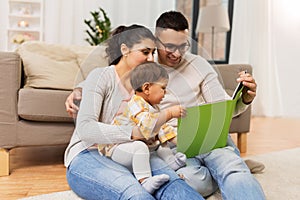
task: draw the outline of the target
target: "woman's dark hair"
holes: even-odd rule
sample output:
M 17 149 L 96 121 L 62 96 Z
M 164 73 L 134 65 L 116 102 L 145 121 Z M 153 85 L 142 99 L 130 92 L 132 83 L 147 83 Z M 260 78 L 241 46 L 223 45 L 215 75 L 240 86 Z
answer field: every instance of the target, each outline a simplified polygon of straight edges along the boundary
M 109 65 L 113 65 L 118 64 L 122 56 L 121 49 L 121 44 L 125 44 L 128 48 L 131 48 L 136 44 L 140 43 L 143 39 L 150 39 L 154 41 L 155 43 L 155 37 L 151 31 L 147 28 L 143 26 L 135 24 L 134 24 L 130 26 L 123 26 L 123 25 L 116 28 L 112 33 L 110 38 L 106 41 L 107 45 L 106 52 L 108 57 L 108 61 Z
M 156 21 L 156 31 L 158 31 L 158 29 L 172 29 L 176 31 L 181 31 L 185 30 L 189 28 L 187 19 L 185 17 L 183 14 L 177 11 L 167 11 L 169 12 L 165 12 L 159 16 L 159 17 Z
M 147 62 L 139 65 L 131 71 L 130 76 L 130 82 L 132 87 L 135 91 L 142 92 L 142 86 L 147 82 L 152 83 L 157 82 L 161 80 L 168 80 L 169 78 L 167 71 L 162 66 L 157 63 L 153 62 Z

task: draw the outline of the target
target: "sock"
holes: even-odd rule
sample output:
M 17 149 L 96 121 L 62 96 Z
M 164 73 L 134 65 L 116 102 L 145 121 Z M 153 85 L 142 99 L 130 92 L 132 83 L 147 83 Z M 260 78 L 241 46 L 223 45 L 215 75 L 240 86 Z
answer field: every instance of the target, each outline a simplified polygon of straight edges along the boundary
M 160 145 L 157 151 L 158 156 L 162 158 L 168 165 L 170 167 L 175 171 L 182 167 L 186 165 L 186 155 L 180 152 L 178 152 L 174 155 L 171 149 L 170 148 L 163 145 Z
M 246 160 L 245 161 L 246 165 L 247 165 L 251 172 L 252 173 L 260 173 L 265 169 L 265 165 L 263 163 L 249 159 L 248 159 Z
M 152 194 L 156 191 L 155 190 L 159 189 L 162 185 L 168 181 L 169 181 L 169 176 L 166 174 L 160 174 L 162 175 L 158 175 L 150 177 L 146 179 L 141 183 L 142 185 L 145 189 L 147 191 L 151 194 Z
M 178 152 L 173 156 L 168 158 L 167 163 L 172 169 L 176 171 L 177 170 L 182 167 L 186 165 L 186 155 L 180 152 Z

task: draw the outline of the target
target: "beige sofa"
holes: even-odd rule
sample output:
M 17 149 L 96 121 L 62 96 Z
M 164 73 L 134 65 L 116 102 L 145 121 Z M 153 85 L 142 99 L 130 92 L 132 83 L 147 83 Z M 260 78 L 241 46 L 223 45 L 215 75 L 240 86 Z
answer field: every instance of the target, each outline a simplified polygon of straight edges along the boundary
M 84 79 L 87 74 L 92 68 L 106 66 L 106 61 L 103 47 L 97 47 L 96 51 L 93 48 L 83 47 L 51 45 L 39 42 L 25 45 L 25 48 L 20 48 L 18 52 L 0 52 L 0 126 L 0 176 L 9 175 L 9 153 L 10 149 L 19 147 L 36 146 L 67 145 L 74 128 L 73 120 L 66 114 L 64 102 L 76 83 Z M 238 146 L 243 152 L 246 151 L 246 133 L 249 132 L 250 120 L 250 109 L 234 119 L 230 131 L 239 133 Z M 235 87 L 237 73 L 241 68 L 246 69 L 251 72 L 251 66 L 247 65 L 221 65 L 216 66 L 222 77 L 226 89 L 230 94 Z M 66 66 L 72 67 L 74 71 L 63 68 Z M 83 61 L 90 52 L 90 59 Z M 84 70 L 80 67 L 85 66 Z M 71 80 L 68 76 L 72 76 Z

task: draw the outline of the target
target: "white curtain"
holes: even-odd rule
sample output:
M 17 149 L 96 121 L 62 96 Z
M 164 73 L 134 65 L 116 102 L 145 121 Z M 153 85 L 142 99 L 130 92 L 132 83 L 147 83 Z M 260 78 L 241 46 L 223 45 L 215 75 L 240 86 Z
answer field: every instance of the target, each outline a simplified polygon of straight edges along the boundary
M 253 115 L 260 116 L 267 116 L 278 117 L 282 116 L 293 117 L 300 117 L 300 90 L 298 84 L 300 68 L 296 66 L 299 58 L 300 48 L 300 15 L 298 11 L 300 5 L 298 0 L 287 0 L 283 1 L 279 0 L 241 0 L 235 1 L 234 10 L 234 16 L 233 20 L 231 49 L 229 63 L 248 63 L 253 66 L 254 76 L 258 84 L 257 96 L 253 105 Z
M 7 36 L 8 18 L 8 1 L 6 1 L 0 0 L 0 33 L 0 51 L 5 51 L 7 46 Z
M 45 6 L 44 39 L 46 42 L 68 44 L 88 45 L 89 44 L 83 40 L 88 36 L 84 33 L 87 27 L 84 23 L 84 19 L 91 19 L 90 11 L 95 11 L 100 7 L 105 10 L 112 23 L 112 28 L 114 28 L 121 24 L 128 25 L 135 23 L 144 25 L 152 29 L 158 16 L 163 12 L 167 10 L 175 10 L 175 0 L 166 0 L 162 1 L 158 0 L 74 0 L 45 0 Z

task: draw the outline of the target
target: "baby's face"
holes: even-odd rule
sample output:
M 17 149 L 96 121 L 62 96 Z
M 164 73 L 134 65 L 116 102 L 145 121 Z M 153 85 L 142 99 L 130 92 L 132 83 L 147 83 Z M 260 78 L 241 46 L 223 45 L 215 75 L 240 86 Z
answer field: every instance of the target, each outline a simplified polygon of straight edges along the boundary
M 160 103 L 164 97 L 165 93 L 166 93 L 166 89 L 168 81 L 169 80 L 164 79 L 154 83 L 151 83 L 151 85 L 149 89 L 149 93 L 148 100 L 151 105 L 155 105 Z

